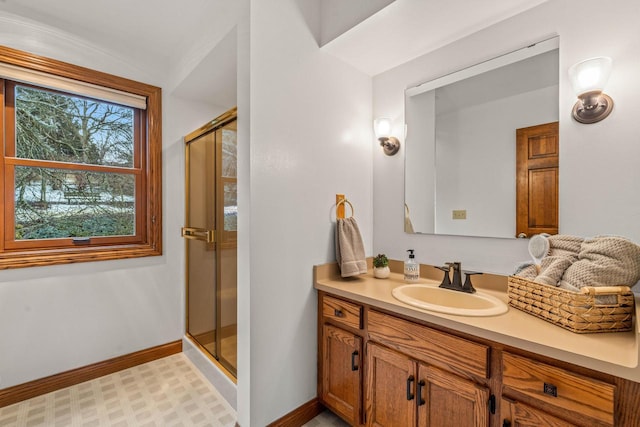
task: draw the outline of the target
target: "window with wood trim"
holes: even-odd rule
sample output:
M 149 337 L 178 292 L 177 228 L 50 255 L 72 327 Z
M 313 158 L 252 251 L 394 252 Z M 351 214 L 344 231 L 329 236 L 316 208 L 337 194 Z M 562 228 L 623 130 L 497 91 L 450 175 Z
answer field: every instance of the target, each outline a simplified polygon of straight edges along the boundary
M 2 144 L 0 171 L 1 189 L 0 268 L 7 268 L 157 255 L 161 255 L 161 148 L 160 89 L 155 87 L 0 46 L 0 85 Z

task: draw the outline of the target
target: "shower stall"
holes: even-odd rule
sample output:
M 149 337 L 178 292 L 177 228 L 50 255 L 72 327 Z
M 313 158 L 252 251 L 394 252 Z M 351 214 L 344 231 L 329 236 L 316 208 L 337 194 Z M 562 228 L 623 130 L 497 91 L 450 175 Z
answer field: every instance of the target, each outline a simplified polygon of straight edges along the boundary
M 186 335 L 207 355 L 223 368 L 234 379 L 237 375 L 237 139 L 237 113 L 235 108 L 185 136 L 186 177 L 185 224 L 181 233 L 186 242 Z

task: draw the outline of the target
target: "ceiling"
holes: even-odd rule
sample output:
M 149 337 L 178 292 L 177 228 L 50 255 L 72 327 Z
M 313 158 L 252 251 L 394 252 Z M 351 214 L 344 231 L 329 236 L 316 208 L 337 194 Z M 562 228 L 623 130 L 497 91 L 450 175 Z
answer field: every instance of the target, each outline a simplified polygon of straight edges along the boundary
M 203 37 L 211 37 L 216 35 L 212 28 L 218 28 L 218 38 L 222 38 L 235 23 L 236 4 L 241 2 L 223 0 L 183 0 L 179 1 L 153 0 L 110 0 L 106 1 L 94 0 L 0 0 L 0 10 L 12 13 L 62 29 L 97 45 L 119 53 L 124 57 L 137 58 L 142 57 L 160 64 L 169 64 L 180 56 Z M 231 20 L 231 25 L 226 24 Z
M 547 0 L 397 0 L 327 44 L 321 48 L 370 75 L 376 75 L 490 26 L 496 23 L 546 2 Z
M 153 70 L 159 81 L 152 83 L 161 85 L 170 92 L 177 91 L 176 95 L 207 103 L 214 99 L 216 105 L 228 105 L 235 106 L 235 65 L 236 59 L 235 42 L 230 44 L 228 35 L 232 32 L 242 12 L 242 2 L 230 0 L 183 0 L 179 1 L 157 0 L 46 0 L 0 0 L 0 11 L 23 17 L 63 31 L 71 36 L 80 38 L 140 68 Z M 224 57 L 226 66 L 216 70 L 210 56 Z M 184 83 L 187 78 L 202 79 L 197 82 Z M 193 90 L 198 85 L 200 90 Z M 219 45 L 221 52 L 216 51 Z
M 436 114 L 445 114 L 474 106 L 508 98 L 521 94 L 559 85 L 559 59 L 558 48 L 498 68 L 469 77 L 436 89 Z
M 176 95 L 202 102 L 209 102 L 213 99 L 235 98 L 236 60 L 235 42 L 228 38 L 248 2 L 233 0 L 90 0 L 0 0 L 0 11 L 27 18 L 70 33 L 141 67 L 151 67 L 166 75 L 170 92 L 177 91 Z M 321 48 L 370 75 L 375 75 L 546 1 L 542 0 L 397 0 L 359 22 L 354 22 L 351 28 Z M 228 64 L 222 69 L 215 69 L 221 63 Z

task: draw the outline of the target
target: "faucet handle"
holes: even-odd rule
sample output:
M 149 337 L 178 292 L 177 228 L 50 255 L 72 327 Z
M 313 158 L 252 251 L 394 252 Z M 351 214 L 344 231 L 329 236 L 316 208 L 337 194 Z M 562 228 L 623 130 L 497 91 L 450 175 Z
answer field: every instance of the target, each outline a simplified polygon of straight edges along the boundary
M 444 276 L 441 285 L 440 283 L 440 287 L 445 287 L 451 284 L 450 277 L 450 271 L 451 267 L 450 266 L 447 262 L 445 266 L 436 266 L 436 268 L 441 270 L 444 272 Z
M 461 262 L 448 262 L 444 264 L 450 268 L 448 269 L 452 269 L 455 271 L 459 271 L 461 268 Z
M 472 271 L 465 271 L 465 281 L 461 289 L 465 292 L 471 293 L 475 293 L 476 291 L 471 282 L 471 276 L 474 275 L 479 275 L 483 274 L 482 272 Z

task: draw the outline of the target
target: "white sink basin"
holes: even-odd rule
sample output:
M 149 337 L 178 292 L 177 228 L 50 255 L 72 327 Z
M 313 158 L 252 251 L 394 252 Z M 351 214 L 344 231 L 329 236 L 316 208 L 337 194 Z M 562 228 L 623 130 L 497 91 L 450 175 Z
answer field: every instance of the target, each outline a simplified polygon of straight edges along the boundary
M 440 288 L 436 285 L 418 284 L 405 285 L 400 286 L 392 290 L 392 295 L 398 300 L 415 307 L 431 311 L 449 314 L 465 316 L 492 316 L 502 314 L 508 311 L 508 307 L 506 303 L 491 295 L 478 291 L 472 294 Z

